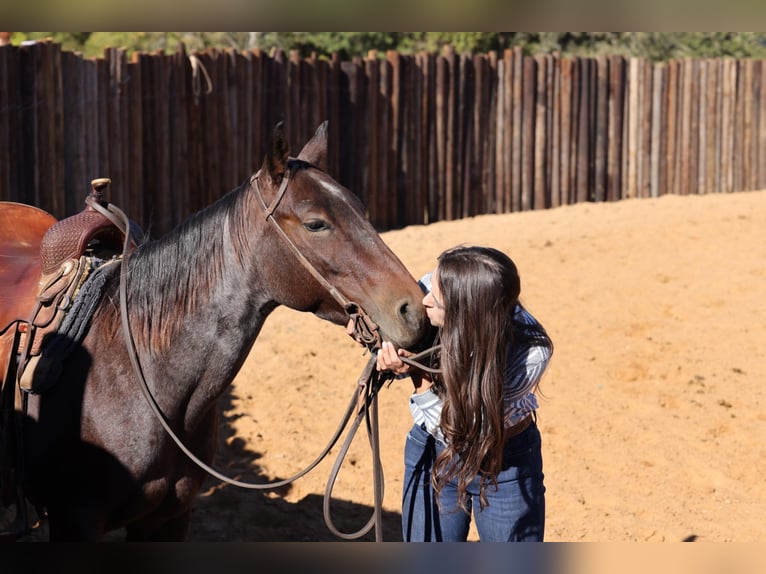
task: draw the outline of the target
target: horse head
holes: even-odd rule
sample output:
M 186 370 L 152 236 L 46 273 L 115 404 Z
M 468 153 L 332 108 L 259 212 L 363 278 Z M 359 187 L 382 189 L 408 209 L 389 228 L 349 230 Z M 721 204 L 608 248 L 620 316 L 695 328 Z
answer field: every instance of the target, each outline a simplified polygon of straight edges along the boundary
M 358 306 L 379 326 L 381 337 L 405 348 L 412 348 L 422 342 L 430 327 L 422 305 L 422 293 L 415 280 L 400 260 L 383 241 L 366 216 L 361 200 L 325 172 L 327 161 L 327 122 L 323 122 L 295 159 L 291 156 L 281 123 L 275 128 L 270 146 L 260 170 L 251 180 L 251 190 L 255 191 L 266 218 L 272 218 L 272 223 L 263 239 L 272 242 L 271 247 L 283 253 L 283 257 L 273 258 L 261 280 L 270 284 L 277 303 L 302 311 L 309 311 L 324 319 L 337 324 L 345 324 L 349 318 L 343 302 Z

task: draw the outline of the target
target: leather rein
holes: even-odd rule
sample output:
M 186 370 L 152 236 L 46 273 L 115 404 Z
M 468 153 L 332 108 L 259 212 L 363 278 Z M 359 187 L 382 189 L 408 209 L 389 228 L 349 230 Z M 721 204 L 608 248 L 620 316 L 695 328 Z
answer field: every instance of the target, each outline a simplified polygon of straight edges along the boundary
M 344 539 L 355 539 L 365 535 L 374 526 L 376 530 L 376 541 L 382 541 L 382 505 L 384 485 L 383 471 L 380 457 L 377 394 L 384 383 L 393 379 L 393 373 L 381 373 L 376 370 L 376 353 L 381 344 L 379 328 L 359 305 L 349 300 L 327 281 L 301 252 L 277 222 L 273 216 L 288 188 L 291 172 L 286 171 L 277 194 L 270 206 L 265 203 L 258 184 L 260 170 L 250 181 L 265 212 L 265 217 L 275 229 L 305 268 L 335 299 L 354 322 L 354 338 L 371 352 L 371 356 L 361 374 L 340 424 L 323 450 L 306 468 L 288 478 L 268 483 L 250 483 L 231 478 L 219 472 L 201 460 L 187 448 L 173 430 L 149 389 L 137 352 L 130 325 L 127 306 L 128 267 L 127 262 L 133 240 L 130 221 L 122 210 L 110 203 L 105 206 L 97 201 L 89 202 L 91 206 L 114 222 L 123 233 L 124 239 L 119 286 L 121 319 L 124 337 L 131 362 L 143 393 L 154 414 L 165 430 L 186 456 L 210 475 L 226 483 L 246 489 L 271 490 L 287 485 L 302 477 L 312 470 L 325 458 L 336 443 L 356 411 L 356 416 L 353 421 L 333 467 L 325 490 L 323 510 L 326 525 L 333 534 Z M 330 515 L 330 500 L 335 481 L 361 421 L 365 420 L 372 451 L 374 491 L 374 509 L 371 518 L 360 530 L 351 533 L 341 532 L 334 524 Z M 436 347 L 404 360 L 409 364 L 430 372 L 436 371 L 416 362 L 422 357 L 433 352 Z

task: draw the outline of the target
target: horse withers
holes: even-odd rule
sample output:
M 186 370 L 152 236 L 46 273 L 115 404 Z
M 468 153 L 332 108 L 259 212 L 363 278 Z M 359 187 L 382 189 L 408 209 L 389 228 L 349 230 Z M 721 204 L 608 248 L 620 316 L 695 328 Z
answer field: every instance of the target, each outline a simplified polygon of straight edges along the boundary
M 430 331 L 416 281 L 367 220 L 360 200 L 326 173 L 327 138 L 325 122 L 296 157 L 291 157 L 281 125 L 277 126 L 261 169 L 247 181 L 161 238 L 138 245 L 126 261 L 126 305 L 135 351 L 148 387 L 167 423 L 195 456 L 210 464 L 217 444 L 217 401 L 239 371 L 269 314 L 281 304 L 345 326 L 351 309 L 364 312 L 379 329 L 381 336 L 406 348 L 416 347 Z M 22 427 L 23 489 L 30 501 L 47 512 L 51 540 L 100 540 L 107 531 L 125 527 L 127 540 L 182 540 L 187 532 L 192 504 L 206 476 L 176 445 L 154 415 L 140 388 L 123 332 L 120 304 L 120 270 L 105 273 L 100 302 L 89 320 L 87 332 L 63 362 L 60 379 L 40 393 L 29 393 Z

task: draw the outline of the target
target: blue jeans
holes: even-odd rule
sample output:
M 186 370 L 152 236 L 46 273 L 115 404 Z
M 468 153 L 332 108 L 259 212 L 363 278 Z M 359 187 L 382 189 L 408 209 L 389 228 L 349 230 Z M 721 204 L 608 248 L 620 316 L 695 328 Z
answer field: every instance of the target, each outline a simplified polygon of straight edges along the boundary
M 405 480 L 403 488 L 402 523 L 404 541 L 465 541 L 468 535 L 472 508 L 480 541 L 542 541 L 544 533 L 545 506 L 540 433 L 534 421 L 525 431 L 509 439 L 504 448 L 502 471 L 497 475 L 498 485 L 497 491 L 491 483 L 484 489 L 490 505 L 481 510 L 479 502 L 479 477 L 474 478 L 468 487 L 467 513 L 457 505 L 457 484 L 449 483 L 441 491 L 438 507 L 431 484 L 431 471 L 435 459 L 446 446 L 419 426 L 413 426 L 407 437 L 405 449 Z

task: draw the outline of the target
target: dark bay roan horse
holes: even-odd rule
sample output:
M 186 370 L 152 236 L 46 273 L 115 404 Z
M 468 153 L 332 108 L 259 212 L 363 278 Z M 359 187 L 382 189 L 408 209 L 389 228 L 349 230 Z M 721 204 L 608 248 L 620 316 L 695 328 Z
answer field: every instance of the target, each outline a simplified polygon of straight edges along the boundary
M 348 299 L 358 304 L 379 325 L 382 336 L 410 349 L 429 332 L 417 282 L 367 221 L 360 201 L 326 173 L 326 122 L 295 158 L 289 156 L 289 148 L 279 125 L 259 173 L 160 239 L 140 244 L 128 258 L 128 306 L 135 345 L 150 390 L 175 432 L 198 458 L 211 463 L 216 449 L 217 401 L 242 366 L 266 318 L 279 304 L 311 314 L 343 326 L 349 318 L 335 298 L 301 264 L 267 219 L 265 205 L 274 208 L 273 218 L 321 275 Z M 100 540 L 106 531 L 125 527 L 128 540 L 183 540 L 188 527 L 191 507 L 206 474 L 182 453 L 152 414 L 130 362 L 121 327 L 118 271 L 108 277 L 101 301 L 79 346 L 64 362 L 62 379 L 43 393 L 28 395 L 28 412 L 23 426 L 25 491 L 30 500 L 47 509 L 51 540 Z M 285 365 L 285 379 L 290 379 L 289 365 Z

